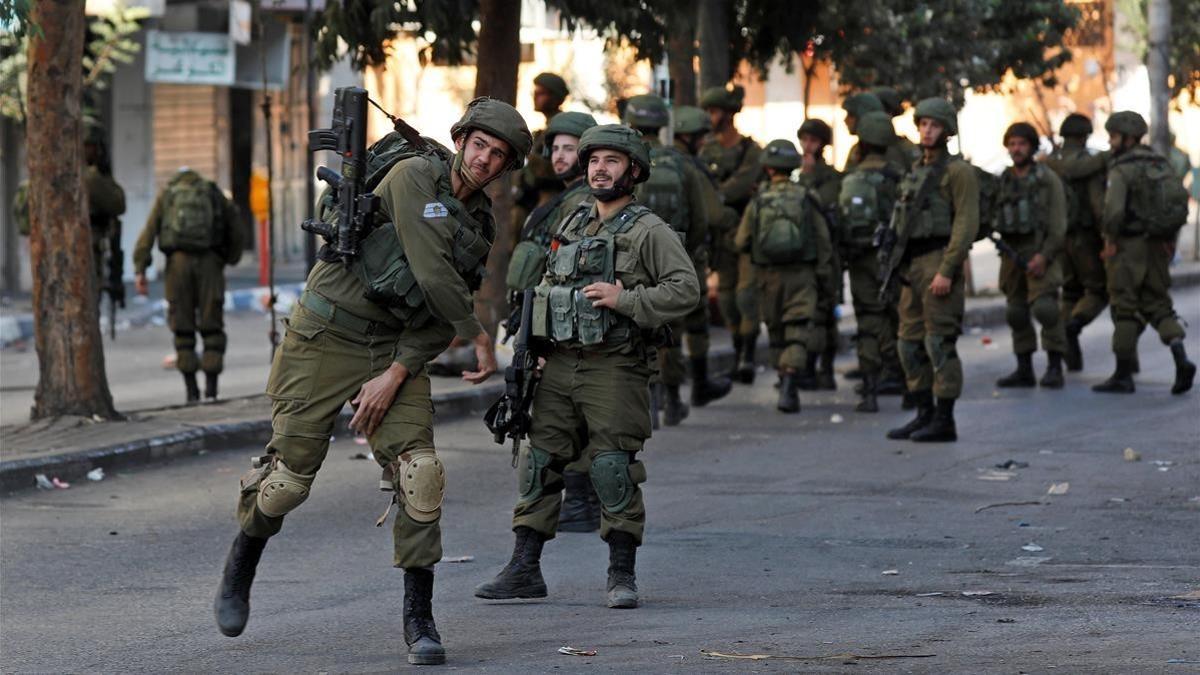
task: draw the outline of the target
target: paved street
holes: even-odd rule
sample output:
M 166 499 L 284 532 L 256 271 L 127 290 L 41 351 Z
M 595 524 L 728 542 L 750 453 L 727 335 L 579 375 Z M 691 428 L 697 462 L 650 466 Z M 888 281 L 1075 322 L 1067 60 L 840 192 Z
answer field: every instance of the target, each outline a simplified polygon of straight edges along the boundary
M 1112 398 L 1088 390 L 1111 371 L 1106 318 L 1084 333 L 1088 370 L 1061 391 L 996 392 L 989 383 L 1012 368 L 1006 328 L 960 340 L 967 376 L 957 444 L 929 446 L 883 440 L 883 431 L 909 417 L 891 397 L 880 415 L 855 415 L 848 382 L 834 395 L 805 394 L 799 417 L 776 415 L 770 376 L 652 439 L 647 450 L 649 531 L 637 563 L 644 607 L 632 612 L 604 608 L 605 546 L 593 535 L 564 535 L 547 545 L 543 563 L 551 594 L 547 600 L 512 604 L 477 601 L 471 588 L 500 569 L 510 551 L 509 519 L 515 483 L 507 449 L 492 444 L 481 423 L 471 418 L 439 427 L 437 436 L 450 481 L 443 519 L 446 556 L 474 556 L 474 562 L 439 565 L 435 609 L 452 667 L 497 672 L 564 670 L 886 672 L 1193 672 L 1200 667 L 1200 554 L 1199 392 L 1172 397 L 1170 354 L 1148 335 L 1142 339 L 1138 395 Z M 375 488 L 375 464 L 349 458 L 365 448 L 339 437 L 309 499 L 267 548 L 255 588 L 251 621 L 243 637 L 223 639 L 212 624 L 211 603 L 222 561 L 236 528 L 231 516 L 238 478 L 254 448 L 215 453 L 50 492 L 28 492 L 3 500 L 1 647 L 5 671 L 381 672 L 405 668 L 401 623 L 402 573 L 390 568 L 390 529 L 372 525 L 387 501 Z M 1193 328 L 1188 350 L 1200 357 L 1200 291 L 1178 293 L 1176 304 Z M 706 657 L 700 650 L 810 659 L 749 661 Z M 597 650 L 593 657 L 560 656 L 563 645 Z M 850 661 L 846 654 L 913 658 Z M 1047 495 L 1052 484 L 1069 484 L 1065 494 Z M 1124 461 L 1127 446 L 1142 456 L 1139 462 Z M 997 469 L 1010 458 L 1028 467 Z

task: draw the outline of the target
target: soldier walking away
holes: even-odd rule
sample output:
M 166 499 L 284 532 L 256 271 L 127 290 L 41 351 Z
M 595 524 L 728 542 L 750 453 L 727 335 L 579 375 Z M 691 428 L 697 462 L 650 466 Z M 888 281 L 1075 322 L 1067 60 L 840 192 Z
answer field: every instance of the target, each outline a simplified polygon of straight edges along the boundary
M 1092 322 L 1108 304 L 1104 265 L 1100 255 L 1103 245 L 1099 227 L 1103 216 L 1106 173 L 1110 152 L 1090 152 L 1085 144 L 1093 129 L 1091 120 L 1085 115 L 1073 113 L 1065 118 L 1059 129 L 1064 144 L 1042 162 L 1055 172 L 1063 182 L 1067 205 L 1067 234 L 1060 259 L 1063 269 L 1061 314 L 1065 324 L 1066 349 L 1064 360 L 1068 372 L 1082 371 L 1083 361 L 1079 338 L 1083 328 Z
M 833 244 L 831 264 L 833 280 L 832 286 L 819 288 L 818 310 L 813 329 L 823 333 L 821 350 L 808 352 L 806 366 L 800 379 L 800 388 L 804 390 L 836 390 L 834 366 L 839 337 L 836 309 L 844 297 L 843 268 L 837 238 L 840 232 L 836 225 L 836 210 L 842 175 L 824 161 L 823 149 L 832 142 L 832 130 L 823 120 L 809 119 L 802 124 L 797 134 L 802 157 L 798 182 L 808 188 L 809 197 L 816 200 L 816 205 L 826 216 Z
M 675 147 L 664 147 L 658 137 L 659 130 L 672 122 L 664 100 L 655 95 L 637 95 L 628 100 L 623 119 L 624 123 L 638 131 L 649 148 L 651 166 L 649 178 L 635 188 L 634 197 L 673 227 L 682 240 L 693 262 L 698 279 L 703 279 L 706 274 L 710 218 L 721 217 L 719 198 L 706 174 Z M 683 336 L 691 359 L 693 379 L 692 402 L 702 406 L 729 393 L 732 385 L 728 379 L 713 380 L 708 377 L 707 364 L 709 345 L 707 329 L 707 296 L 703 291 L 695 308 L 685 317 L 669 324 L 675 338 L 658 352 L 660 376 L 666 395 L 663 410 L 663 423 L 668 426 L 679 425 L 689 412 L 679 393 L 686 374 L 683 349 L 678 336 Z
M 642 542 L 646 512 L 639 484 L 646 480 L 645 465 L 635 457 L 650 436 L 649 387 L 654 351 L 652 332 L 692 311 L 699 300 L 699 285 L 691 259 L 671 226 L 632 198 L 635 185 L 650 177 L 650 155 L 638 132 L 622 125 L 602 125 L 584 131 L 578 151 L 596 202 L 581 206 L 558 227 L 545 278 L 536 289 L 531 334 L 549 342 L 539 386 L 535 394 L 529 440 L 517 457 L 518 494 L 513 520 L 515 542 L 511 559 L 494 579 L 475 588 L 475 596 L 487 599 L 539 598 L 548 595 L 539 565 L 544 543 L 554 537 L 561 502 L 562 470 L 585 453 L 591 460 L 590 476 L 603 508 L 600 536 L 610 546 L 606 604 L 613 608 L 634 608 L 639 604 L 635 572 L 636 549 Z M 586 425 L 586 439 L 577 432 Z
M 1067 229 L 1067 207 L 1062 183 L 1056 174 L 1035 161 L 1034 156 L 1040 141 L 1036 128 L 1026 122 L 1016 122 L 1006 130 L 1002 141 L 1013 163 L 1001 173 L 992 229 L 1001 236 L 1009 251 L 1001 253 L 999 287 L 1006 297 L 1006 320 L 1012 332 L 1013 349 L 1017 360 L 1017 369 L 996 382 L 997 387 L 1030 387 L 1061 388 L 1063 384 L 1062 361 L 1067 342 L 1059 306 L 1059 291 L 1062 284 L 1061 254 Z M 1035 378 L 1031 358 L 1038 345 L 1030 315 L 1041 325 L 1042 348 L 1047 351 L 1047 368 L 1039 383 Z
M 838 200 L 840 232 L 835 238 L 842 263 L 849 275 L 850 287 L 856 322 L 856 342 L 859 365 L 862 374 L 861 399 L 855 410 L 862 412 L 877 412 L 880 381 L 886 375 L 897 393 L 903 388 L 896 351 L 896 326 L 890 304 L 880 297 L 879 264 L 874 234 L 882 227 L 887 227 L 905 169 L 887 160 L 885 151 L 895 139 L 891 118 L 882 112 L 868 112 L 857 122 L 863 160 L 842 179 Z
M 734 125 L 734 117 L 741 109 L 745 91 L 739 85 L 731 88 L 713 87 L 704 91 L 699 104 L 710 117 L 712 131 L 700 148 L 699 156 L 716 179 L 723 202 L 735 211 L 732 220 L 718 228 L 724 235 L 721 245 L 714 245 L 712 264 L 718 275 L 718 304 L 723 318 L 732 335 L 735 350 L 738 355 L 734 376 L 735 381 L 752 384 L 755 373 L 755 352 L 759 328 L 752 264 L 748 255 L 738 253 L 733 241 L 738 222 L 757 186 L 761 173 L 761 149 L 750 137 L 741 135 Z
M 583 132 L 598 124 L 591 115 L 579 112 L 562 112 L 552 118 L 544 134 L 543 157 L 549 157 L 556 176 L 564 183 L 565 189 L 549 201 L 535 208 L 523 225 L 507 271 L 507 284 L 511 292 L 514 317 L 519 317 L 521 292 L 535 287 L 544 276 L 555 227 L 581 204 L 592 197 L 584 176 L 584 171 L 578 160 L 578 144 Z M 600 528 L 600 504 L 588 476 L 589 458 L 582 456 L 578 461 L 566 467 L 563 474 L 564 496 L 558 527 L 559 531 L 574 532 L 591 532 Z M 581 429 L 580 434 L 586 434 L 586 429 Z
M 892 270 L 896 271 L 902 285 L 899 302 L 898 350 L 909 390 L 918 407 L 916 417 L 904 426 L 888 431 L 887 438 L 924 442 L 957 441 L 954 408 L 963 386 L 962 364 L 955 346 L 961 332 L 965 300 L 962 268 L 979 228 L 979 186 L 975 168 L 947 151 L 947 140 L 957 133 L 956 110 L 946 99 L 931 98 L 920 101 L 914 111 L 923 155 L 903 181 L 893 218 L 895 245 L 889 256 L 884 283 L 890 287 Z
M 347 261 L 326 244 L 287 323 L 287 332 L 273 362 L 266 389 L 272 401 L 272 437 L 255 468 L 242 477 L 237 513 L 240 528 L 229 554 L 214 605 L 218 628 L 227 636 L 238 636 L 247 624 L 251 584 L 267 539 L 280 532 L 285 516 L 305 502 L 326 455 L 337 416 L 348 399 L 355 410 L 349 427 L 364 434 L 383 473 L 381 488 L 392 492 L 391 502 L 399 506 L 393 525 L 394 566 L 404 569 L 403 632 L 411 664 L 441 664 L 446 657 L 432 612 L 434 566 L 442 557 L 440 518 L 445 484 L 444 470 L 435 450 L 430 382 L 425 365 L 458 337 L 474 345 L 479 370 L 463 373 L 464 380 L 478 385 L 496 370 L 493 342 L 474 315 L 472 295 L 481 283 L 486 257 L 496 234 L 485 187 L 508 170 L 520 169 L 533 141 L 525 123 L 512 106 L 486 97 L 473 100 L 451 131 L 456 153 L 437 146 L 413 147 L 394 131 L 376 144 L 367 155 L 365 187 L 381 200 L 377 223 Z
M 763 154 L 762 163 L 769 178 L 768 186 L 753 198 L 741 220 L 735 241 L 739 249 L 749 254 L 754 265 L 761 313 L 767 327 L 772 360 L 780 376 L 778 411 L 794 414 L 800 412 L 799 377 L 808 362 L 808 354 L 820 352 L 824 338 L 823 328 L 817 324 L 820 297 L 833 286 L 832 246 L 825 217 L 808 188 L 790 180 L 791 172 L 800 165 L 801 155 L 789 140 L 777 139 L 768 144 Z
M 141 295 L 149 293 L 145 272 L 151 263 L 151 250 L 155 242 L 167 259 L 164 274 L 169 326 L 173 333 L 177 368 L 184 377 L 187 403 L 197 403 L 201 398 L 195 374 L 202 369 L 206 377 L 204 397 L 213 401 L 218 396 L 218 378 L 222 370 L 227 341 L 223 319 L 225 285 L 224 266 L 236 264 L 243 252 L 242 231 L 235 207 L 221 192 L 217 185 L 194 171 L 184 167 L 174 176 L 160 194 L 135 245 L 133 253 L 136 291 Z M 203 343 L 203 355 L 198 358 L 196 352 L 196 331 Z
M 1170 295 L 1170 262 L 1174 255 L 1177 233 L 1187 219 L 1187 192 L 1167 161 L 1141 142 L 1148 130 L 1144 117 L 1132 111 L 1122 111 L 1113 114 L 1105 123 L 1112 150 L 1101 230 L 1105 241 L 1103 252 L 1114 328 L 1112 347 L 1116 360 L 1116 370 L 1108 380 L 1093 387 L 1093 391 L 1109 393 L 1131 393 L 1135 391 L 1133 364 L 1138 336 L 1146 325 L 1153 327 L 1174 358 L 1176 371 L 1171 393 L 1181 394 L 1191 389 L 1197 368 L 1187 357 L 1184 345 L 1185 331 L 1174 309 Z

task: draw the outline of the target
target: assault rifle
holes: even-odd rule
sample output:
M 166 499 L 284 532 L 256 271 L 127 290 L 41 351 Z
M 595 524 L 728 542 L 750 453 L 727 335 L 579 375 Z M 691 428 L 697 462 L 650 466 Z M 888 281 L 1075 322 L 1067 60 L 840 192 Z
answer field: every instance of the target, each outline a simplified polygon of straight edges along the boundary
M 310 152 L 325 150 L 334 151 L 342 157 L 341 173 L 324 166 L 318 168 L 317 177 L 332 187 L 338 214 L 337 225 L 314 219 L 306 219 L 301 226 L 303 230 L 320 235 L 326 240 L 333 253 L 348 262 L 359 254 L 359 242 L 373 227 L 373 219 L 380 206 L 380 198 L 365 189 L 366 169 L 366 136 L 368 95 L 365 89 L 354 87 L 345 87 L 336 89 L 331 128 L 310 130 L 308 134 Z
M 878 247 L 878 255 L 880 274 L 879 300 L 890 304 L 894 296 L 894 288 L 898 274 L 899 265 L 904 257 L 912 227 L 904 227 L 905 233 L 902 239 L 896 232 L 901 223 L 897 220 L 902 216 L 906 221 L 912 218 L 917 210 L 921 209 L 931 190 L 939 184 L 945 167 L 944 163 L 939 163 L 927 174 L 915 193 L 903 193 L 893 209 L 889 224 L 878 228 L 875 234 L 873 243 Z
M 528 289 L 523 292 L 519 325 L 516 330 L 512 362 L 505 370 L 505 392 L 486 412 L 484 420 L 496 443 L 503 444 L 506 437 L 512 441 L 513 464 L 515 468 L 521 440 L 527 436 L 531 426 L 531 406 L 541 375 L 538 365 L 538 357 L 531 343 L 534 290 Z
M 1027 270 L 1029 264 L 1018 251 L 1008 244 L 999 236 L 994 232 L 987 234 L 987 239 L 990 240 L 1001 254 L 1011 259 L 1016 266 L 1022 270 Z

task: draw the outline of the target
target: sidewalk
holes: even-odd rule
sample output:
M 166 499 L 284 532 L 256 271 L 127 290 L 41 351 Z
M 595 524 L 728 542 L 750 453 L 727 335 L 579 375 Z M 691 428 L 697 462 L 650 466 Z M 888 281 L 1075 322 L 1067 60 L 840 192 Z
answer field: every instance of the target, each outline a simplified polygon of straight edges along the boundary
M 0 491 L 7 492 L 34 487 L 37 473 L 67 481 L 82 480 L 87 472 L 97 467 L 108 471 L 217 450 L 261 446 L 270 438 L 270 405 L 265 396 L 258 394 L 233 398 L 206 405 L 157 407 L 134 411 L 123 410 L 130 419 L 122 422 L 97 422 L 80 417 L 0 426 Z M 435 377 L 433 387 L 436 416 L 441 420 L 482 413 L 503 391 L 503 377 L 496 375 L 487 383 L 476 387 L 451 377 Z M 965 318 L 966 330 L 1003 326 L 1004 320 L 1004 301 L 1002 297 L 970 298 Z M 711 367 L 715 373 L 730 370 L 734 355 L 727 332 L 715 330 L 712 338 Z M 1200 263 L 1186 263 L 1173 269 L 1173 285 L 1178 288 L 1200 285 Z M 266 367 L 260 358 L 254 372 L 255 390 L 260 391 Z M 840 327 L 844 339 L 853 333 L 853 317 L 845 316 Z M 349 415 L 344 410 L 334 435 L 346 434 Z M 171 390 L 180 388 L 173 373 L 155 380 L 170 381 Z

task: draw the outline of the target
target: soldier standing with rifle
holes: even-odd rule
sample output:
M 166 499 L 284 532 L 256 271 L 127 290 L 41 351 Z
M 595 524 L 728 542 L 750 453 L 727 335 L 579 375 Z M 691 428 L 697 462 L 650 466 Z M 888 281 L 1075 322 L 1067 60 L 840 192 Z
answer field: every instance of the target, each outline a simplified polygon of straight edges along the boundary
M 336 186 L 337 224 L 305 223 L 305 227 L 329 240 L 307 280 L 306 289 L 287 322 L 287 332 L 273 362 L 266 390 L 272 401 L 273 434 L 264 457 L 242 479 L 237 514 L 240 529 L 230 551 L 214 606 L 218 627 L 224 635 L 239 636 L 248 620 L 250 588 L 267 539 L 280 531 L 285 516 L 305 501 L 325 457 L 336 418 L 347 400 L 356 409 L 349 427 L 366 435 L 398 510 L 393 528 L 395 566 L 404 569 L 403 629 L 410 664 L 441 664 L 446 658 L 432 613 L 433 567 L 442 557 L 440 520 L 445 478 L 433 441 L 433 405 L 425 364 L 458 337 L 474 345 L 480 369 L 462 374 L 466 382 L 483 383 L 496 369 L 493 342 L 473 313 L 472 293 L 478 288 L 495 230 L 484 186 L 522 165 L 532 142 L 523 118 L 510 105 L 488 98 L 475 99 L 451 130 L 457 152 L 453 155 L 421 138 L 399 120 L 396 131 L 372 148 L 372 157 L 390 156 L 391 166 L 371 167 L 365 151 L 366 90 L 345 87 L 336 93 L 333 129 L 310 132 L 310 148 L 337 150 L 343 157 L 343 177 L 323 167 L 318 174 Z M 370 179 L 387 170 L 370 193 Z
M 519 495 L 513 516 L 514 548 L 510 561 L 493 580 L 476 587 L 475 596 L 487 599 L 539 598 L 548 595 L 539 564 L 544 543 L 554 537 L 559 516 L 563 469 L 584 454 L 591 459 L 590 477 L 603 507 L 600 537 L 609 544 L 607 606 L 632 609 L 638 605 L 635 571 L 636 549 L 642 542 L 646 514 L 639 484 L 646 479 L 645 465 L 635 457 L 650 436 L 649 383 L 655 351 L 652 332 L 692 311 L 699 299 L 699 286 L 692 261 L 671 226 L 633 199 L 634 186 L 650 176 L 650 156 L 638 132 L 621 125 L 603 125 L 586 130 L 581 139 L 578 156 L 585 166 L 595 203 L 582 205 L 558 227 L 544 280 L 535 290 L 531 334 L 552 342 L 534 399 L 529 444 L 521 448 L 517 461 Z M 587 426 L 587 438 L 580 437 L 580 426 Z
M 805 390 L 836 390 L 836 381 L 833 368 L 838 346 L 839 334 L 836 308 L 843 302 L 843 263 L 838 249 L 840 232 L 836 212 L 842 176 L 838 171 L 824 161 L 823 151 L 832 141 L 832 130 L 824 121 L 817 119 L 806 119 L 797 132 L 802 158 L 798 183 L 807 188 L 807 198 L 815 200 L 815 205 L 822 211 L 833 245 L 830 271 L 832 283 L 819 288 L 818 310 L 814 319 L 814 330 L 824 335 L 819 341 L 821 349 L 808 351 L 806 363 L 800 378 L 799 387 Z
M 903 181 L 892 222 L 881 247 L 881 259 L 885 261 L 881 293 L 885 298 L 897 282 L 902 283 L 899 302 L 898 350 L 909 388 L 917 406 L 917 416 L 909 423 L 886 433 L 889 439 L 909 439 L 920 442 L 941 442 L 958 440 L 953 411 L 962 390 L 962 365 L 955 346 L 961 332 L 965 303 L 963 266 L 979 228 L 979 186 L 974 167 L 947 151 L 948 138 L 958 132 L 955 107 L 946 99 L 932 98 L 921 100 L 914 111 L 923 155 Z

